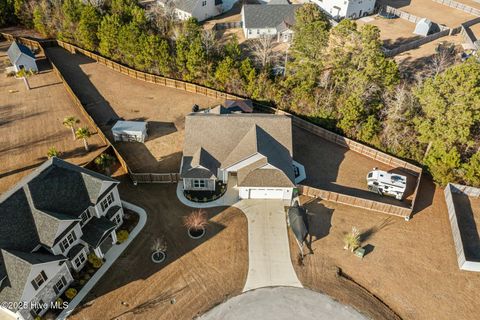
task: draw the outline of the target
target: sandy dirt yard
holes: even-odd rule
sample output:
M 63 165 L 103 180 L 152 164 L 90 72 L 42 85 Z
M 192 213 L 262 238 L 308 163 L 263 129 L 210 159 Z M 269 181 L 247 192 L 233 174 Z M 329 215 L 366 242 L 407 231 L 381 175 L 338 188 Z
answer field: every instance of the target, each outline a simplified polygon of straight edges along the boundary
M 455 1 L 466 5 L 471 7 L 475 9 L 479 9 L 480 11 L 480 2 L 479 2 L 475 0 L 455 0 Z
M 424 179 L 420 192 L 418 211 L 410 221 L 343 205 L 303 197 L 309 212 L 310 232 L 314 237 L 312 246 L 314 254 L 305 258 L 303 268 L 295 263 L 295 268 L 300 279 L 305 286 L 328 294 L 344 303 L 350 303 L 359 310 L 363 311 L 375 319 L 395 319 L 392 314 L 385 313 L 381 315 L 375 314 L 376 307 L 373 312 L 368 310 L 369 303 L 358 301 L 358 295 L 344 289 L 339 281 L 332 281 L 335 267 L 339 267 L 343 272 L 380 299 L 403 319 L 427 320 L 436 319 L 454 319 L 471 320 L 478 319 L 480 304 L 477 293 L 480 286 L 480 277 L 478 273 L 460 271 L 458 267 L 443 190 L 435 187 L 429 179 Z M 366 250 L 366 256 L 362 259 L 343 249 L 343 236 L 352 229 L 355 225 L 361 232 L 362 245 Z M 299 250 L 295 242 L 291 239 L 292 262 L 296 262 L 296 255 Z
M 455 9 L 448 6 L 437 3 L 431 0 L 380 0 L 376 3 L 391 6 L 421 18 L 426 18 L 436 23 L 445 25 L 451 28 L 459 27 L 461 23 L 477 18 L 476 17 L 461 10 Z
M 391 167 L 333 143 L 325 140 L 303 129 L 293 126 L 293 158 L 297 161 L 305 166 L 307 179 L 300 183 L 304 185 L 340 193 L 395 205 L 407 207 L 411 204 L 416 183 L 416 176 L 409 174 L 404 171 Z M 375 167 L 390 172 L 394 172 L 402 175 L 407 176 L 407 188 L 404 196 L 404 200 L 400 201 L 390 197 L 384 197 L 367 190 L 366 175 Z
M 6 52 L 10 43 L 0 41 L 0 193 L 4 192 L 47 159 L 46 155 L 49 148 L 53 146 L 62 153 L 61 158 L 80 165 L 84 164 L 92 160 L 106 147 L 96 133 L 88 140 L 90 147 L 90 152 L 85 152 L 82 140 L 73 140 L 71 131 L 62 124 L 63 119 L 68 116 L 74 116 L 81 121 L 77 126 L 88 126 L 88 122 L 74 106 L 64 87 L 45 59 L 41 57 L 37 60 L 40 70 L 39 74 L 31 76 L 28 80 L 32 89 L 28 91 L 22 80 L 11 77 L 6 77 L 3 70 L 10 65 Z
M 191 112 L 192 106 L 196 104 L 203 108 L 213 107 L 224 102 L 212 98 L 137 80 L 110 69 L 80 54 L 73 55 L 61 48 L 47 48 L 47 55 L 58 67 L 88 111 L 107 136 L 111 137 L 110 129 L 117 119 L 144 121 L 148 121 L 148 138 L 145 144 L 133 142 L 119 142 L 113 144 L 124 157 L 132 171 L 138 173 L 164 173 L 179 172 L 181 157 L 184 141 L 184 125 L 185 115 Z
M 191 209 L 181 204 L 175 196 L 176 185 L 140 185 L 136 187 L 126 178 L 120 185 L 120 192 L 122 199 L 144 207 L 148 216 L 146 226 L 94 288 L 83 302 L 85 306 L 76 310 L 71 319 L 81 320 L 94 319 L 166 319 L 186 320 L 204 312 L 232 296 L 240 294 L 245 284 L 248 268 L 247 220 L 243 213 L 235 208 L 220 208 L 208 209 L 208 216 L 210 220 L 206 234 L 202 239 L 196 240 L 190 239 L 185 228 L 182 224 L 182 217 L 190 213 Z M 168 247 L 167 252 L 167 260 L 162 264 L 155 264 L 150 260 L 151 248 L 154 240 L 162 235 L 166 238 Z
M 367 24 L 375 26 L 379 28 L 380 32 L 380 37 L 383 42 L 383 46 L 388 49 L 392 49 L 399 46 L 420 38 L 420 36 L 414 34 L 415 24 L 406 20 L 398 18 L 393 19 L 389 19 L 378 16 L 373 16 L 371 17 L 365 17 L 360 19 L 356 21 L 359 26 L 362 26 Z

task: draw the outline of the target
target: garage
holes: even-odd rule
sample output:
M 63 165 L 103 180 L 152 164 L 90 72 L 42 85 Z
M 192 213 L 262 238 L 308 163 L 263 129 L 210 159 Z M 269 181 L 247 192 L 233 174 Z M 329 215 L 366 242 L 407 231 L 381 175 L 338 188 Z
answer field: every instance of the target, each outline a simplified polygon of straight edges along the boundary
M 282 199 L 284 194 L 284 189 L 250 189 L 249 196 L 250 199 Z

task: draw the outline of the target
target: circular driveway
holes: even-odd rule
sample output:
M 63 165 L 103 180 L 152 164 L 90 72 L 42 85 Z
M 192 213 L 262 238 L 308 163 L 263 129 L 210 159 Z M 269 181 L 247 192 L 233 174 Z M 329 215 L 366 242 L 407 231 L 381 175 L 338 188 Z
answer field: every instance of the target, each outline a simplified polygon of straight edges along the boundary
M 225 302 L 217 306 L 200 317 L 199 320 L 253 320 L 257 319 L 268 320 L 290 320 L 294 319 L 345 320 L 362 320 L 369 319 L 352 308 L 335 301 L 327 295 L 322 294 L 306 289 L 291 287 L 269 287 L 248 291 Z

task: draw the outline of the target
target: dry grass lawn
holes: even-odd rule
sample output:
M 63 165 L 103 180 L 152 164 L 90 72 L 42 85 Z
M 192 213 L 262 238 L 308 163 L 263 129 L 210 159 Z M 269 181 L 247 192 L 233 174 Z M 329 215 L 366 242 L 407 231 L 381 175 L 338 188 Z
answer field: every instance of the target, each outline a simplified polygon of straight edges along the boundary
M 297 161 L 304 165 L 307 177 L 301 184 L 330 191 L 395 205 L 408 207 L 411 203 L 413 199 L 413 194 L 416 184 L 416 177 L 398 169 L 389 166 L 366 157 L 360 154 L 323 139 L 303 129 L 293 126 L 293 158 Z M 407 188 L 404 196 L 404 200 L 400 201 L 388 196 L 383 197 L 367 190 L 366 176 L 374 167 L 391 172 L 395 172 L 407 176 Z
M 477 17 L 460 10 L 452 8 L 430 0 L 379 0 L 377 3 L 391 6 L 421 18 L 424 17 L 436 23 L 445 25 L 451 28 L 459 27 L 461 23 L 477 18 Z
M 126 179 L 120 186 L 120 192 L 123 199 L 139 205 L 147 211 L 148 217 L 146 226 L 85 299 L 83 307 L 76 310 L 71 319 L 155 319 L 175 320 L 191 319 L 196 315 L 202 313 L 232 296 L 240 294 L 245 283 L 248 267 L 247 221 L 243 213 L 235 208 L 221 208 L 207 209 L 210 221 L 204 238 L 197 240 L 190 239 L 182 223 L 182 216 L 187 215 L 192 210 L 184 206 L 176 199 L 175 190 L 177 185 L 140 185 L 136 188 Z M 168 244 L 167 259 L 163 264 L 154 264 L 150 259 L 152 242 L 161 235 L 165 235 Z
M 392 19 L 387 19 L 380 16 L 375 16 L 371 17 L 362 18 L 356 21 L 359 26 L 366 25 L 366 24 L 373 25 L 379 28 L 380 32 L 380 37 L 383 42 L 383 46 L 388 49 L 392 49 L 399 46 L 420 38 L 420 36 L 414 34 L 415 24 L 406 20 L 398 18 Z
M 106 134 L 110 136 L 110 130 L 117 119 L 147 121 L 149 136 L 145 144 L 126 142 L 114 143 L 126 160 L 133 172 L 162 173 L 179 172 L 184 135 L 184 125 L 185 115 L 191 112 L 193 104 L 197 104 L 202 108 L 208 108 L 224 102 L 212 98 L 137 80 L 110 69 L 80 54 L 73 55 L 61 48 L 47 48 L 47 54 L 60 70 L 88 111 Z
M 4 67 L 11 66 L 5 53 L 11 43 L 0 42 L 0 137 L 0 189 L 0 193 L 5 192 L 23 177 L 29 173 L 47 159 L 46 155 L 49 148 L 53 146 L 62 153 L 62 158 L 79 165 L 85 164 L 95 158 L 105 146 L 99 136 L 95 134 L 88 140 L 91 148 L 89 152 L 85 152 L 82 140 L 73 141 L 71 130 L 62 125 L 63 119 L 68 116 L 74 116 L 82 121 L 78 126 L 88 126 L 86 119 L 77 111 L 60 80 L 52 70 L 44 59 L 37 61 L 42 71 L 28 79 L 32 90 L 27 90 L 22 80 L 4 76 Z
M 342 205 L 305 198 L 303 200 L 308 208 L 312 234 L 316 236 L 312 245 L 314 254 L 306 257 L 304 267 L 295 266 L 299 278 L 306 287 L 322 291 L 345 303 L 350 303 L 358 309 L 376 319 L 395 317 L 387 314 L 379 315 L 375 313 L 383 308 L 369 309 L 369 302 L 358 301 L 358 296 L 342 289 L 341 283 L 332 282 L 333 267 L 338 266 L 342 271 L 379 298 L 403 319 L 465 319 L 478 319 L 478 311 L 480 304 L 477 293 L 480 283 L 480 276 L 476 273 L 460 271 L 458 267 L 443 190 L 434 187 L 429 179 L 424 179 L 420 193 L 419 212 L 408 222 L 401 219 Z M 366 255 L 362 260 L 343 249 L 343 235 L 350 231 L 352 226 L 358 227 L 362 233 L 362 245 L 368 250 Z M 292 258 L 294 262 L 298 247 L 291 241 Z

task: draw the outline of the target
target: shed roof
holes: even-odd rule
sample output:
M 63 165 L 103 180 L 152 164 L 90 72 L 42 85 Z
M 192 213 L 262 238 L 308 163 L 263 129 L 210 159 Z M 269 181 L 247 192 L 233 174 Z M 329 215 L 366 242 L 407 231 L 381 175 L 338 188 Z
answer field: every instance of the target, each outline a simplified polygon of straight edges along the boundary
M 14 63 L 17 61 L 22 54 L 27 56 L 33 59 L 35 59 L 35 55 L 33 53 L 29 48 L 22 44 L 17 42 L 18 41 L 14 41 L 11 45 L 7 51 L 7 55 L 8 55 L 11 62 Z
M 147 122 L 141 121 L 128 121 L 118 120 L 112 128 L 112 132 L 137 132 L 142 133 L 146 132 L 147 124 Z

